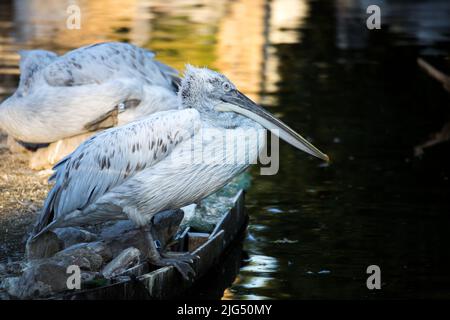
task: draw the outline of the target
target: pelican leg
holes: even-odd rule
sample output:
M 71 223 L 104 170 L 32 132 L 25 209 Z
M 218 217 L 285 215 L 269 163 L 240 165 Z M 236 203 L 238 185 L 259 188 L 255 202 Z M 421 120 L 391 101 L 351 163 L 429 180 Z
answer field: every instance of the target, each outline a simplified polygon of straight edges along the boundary
M 190 264 L 193 263 L 195 257 L 188 253 L 189 254 L 182 253 L 184 254 L 161 253 L 155 242 L 155 241 L 150 231 L 151 227 L 146 225 L 143 229 L 148 247 L 148 259 L 151 264 L 158 266 L 172 266 L 176 268 L 186 280 L 190 280 L 190 276 L 195 277 L 195 272 Z

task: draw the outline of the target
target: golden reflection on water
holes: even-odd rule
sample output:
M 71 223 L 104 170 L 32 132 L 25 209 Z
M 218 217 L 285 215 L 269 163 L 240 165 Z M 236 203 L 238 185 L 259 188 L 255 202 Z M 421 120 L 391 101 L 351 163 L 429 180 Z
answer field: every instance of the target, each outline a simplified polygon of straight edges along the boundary
M 224 18 L 220 21 L 218 30 L 217 57 L 216 66 L 225 73 L 236 85 L 240 89 L 250 95 L 254 99 L 258 100 L 258 94 L 261 89 L 263 57 L 265 41 L 264 32 L 264 27 L 265 1 L 261 0 L 249 0 L 247 1 L 241 1 L 231 2 L 229 9 Z
M 253 254 L 248 262 L 246 266 L 242 267 L 239 274 L 234 281 L 231 287 L 226 289 L 222 298 L 224 300 L 242 299 L 244 300 L 267 299 L 267 297 L 260 295 L 256 296 L 252 294 L 246 293 L 252 291 L 252 289 L 259 288 L 267 288 L 271 287 L 275 279 L 272 275 L 278 270 L 278 262 L 275 258 L 263 255 Z M 239 292 L 239 296 L 235 294 Z
M 81 0 L 26 0 L 1 2 L 0 8 L 0 97 L 13 92 L 18 81 L 19 67 L 19 56 L 17 51 L 21 49 L 43 49 L 56 51 L 61 54 L 68 50 L 89 44 L 108 41 L 125 41 L 156 51 L 160 60 L 182 71 L 185 63 L 216 68 L 223 72 L 243 91 L 257 101 L 277 107 L 277 102 L 271 93 L 276 92 L 279 79 L 279 58 L 276 54 L 276 45 L 301 41 L 298 31 L 310 11 L 305 0 L 240 0 L 236 1 L 216 0 L 189 0 L 185 1 L 163 0 L 152 1 L 144 0 L 99 0 L 95 1 Z M 257 298 L 251 294 L 237 294 L 233 287 L 251 291 L 256 287 L 270 286 L 273 279 L 267 275 L 276 271 L 277 261 L 273 258 L 257 255 L 253 255 L 249 266 L 243 268 L 231 287 L 224 292 L 223 299 L 248 298 Z M 67 8 L 71 4 L 77 4 L 81 10 L 81 30 L 71 30 L 66 28 Z
M 39 48 L 56 51 L 61 54 L 68 50 L 89 44 L 107 41 L 125 41 L 157 51 L 159 59 L 182 71 L 185 63 L 217 68 L 226 74 L 245 92 L 258 101 L 263 100 L 261 94 L 275 92 L 278 79 L 278 58 L 275 54 L 274 45 L 299 41 L 297 30 L 309 10 L 305 2 L 300 0 L 245 0 L 228 2 L 224 0 L 151 1 L 141 0 L 99 0 L 95 1 L 81 0 L 37 0 L 19 1 L 12 1 L 11 9 L 11 21 L 1 21 L 0 30 L 0 74 L 19 74 L 18 64 L 19 60 L 18 50 Z M 77 4 L 81 10 L 81 29 L 66 29 L 67 6 L 71 4 Z M 276 101 L 263 101 L 276 106 Z

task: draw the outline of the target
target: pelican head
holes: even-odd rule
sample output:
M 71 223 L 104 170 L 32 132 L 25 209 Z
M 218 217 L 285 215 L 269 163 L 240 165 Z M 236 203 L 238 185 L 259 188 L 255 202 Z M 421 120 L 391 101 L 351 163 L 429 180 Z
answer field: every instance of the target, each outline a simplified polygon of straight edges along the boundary
M 179 94 L 183 107 L 197 109 L 204 117 L 221 124 L 226 123 L 229 125 L 233 123 L 237 123 L 242 116 L 254 121 L 271 131 L 285 141 L 297 148 L 307 153 L 329 162 L 329 157 L 314 146 L 307 140 L 269 112 L 254 102 L 238 90 L 234 84 L 227 78 L 223 75 L 219 73 L 206 68 L 198 68 L 187 65 Z

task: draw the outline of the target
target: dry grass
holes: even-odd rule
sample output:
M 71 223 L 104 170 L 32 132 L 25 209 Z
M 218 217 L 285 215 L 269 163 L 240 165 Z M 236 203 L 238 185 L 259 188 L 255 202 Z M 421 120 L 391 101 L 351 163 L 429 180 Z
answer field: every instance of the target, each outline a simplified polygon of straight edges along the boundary
M 24 242 L 27 234 L 34 222 L 37 214 L 41 207 L 49 189 L 47 182 L 48 175 L 32 170 L 28 168 L 28 157 L 23 154 L 12 154 L 6 147 L 6 137 L 0 131 L 0 262 L 5 262 L 9 259 L 14 260 L 18 260 L 22 259 L 24 251 Z

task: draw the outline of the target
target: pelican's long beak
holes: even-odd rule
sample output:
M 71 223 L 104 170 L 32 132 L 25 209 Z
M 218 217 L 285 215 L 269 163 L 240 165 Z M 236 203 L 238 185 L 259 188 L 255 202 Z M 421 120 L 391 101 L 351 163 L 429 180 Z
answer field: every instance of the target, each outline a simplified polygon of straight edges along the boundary
M 329 157 L 318 149 L 308 141 L 266 110 L 255 103 L 253 101 L 237 90 L 233 90 L 221 98 L 223 103 L 219 103 L 216 107 L 216 111 L 229 112 L 235 112 L 243 115 L 257 122 L 270 131 L 277 135 L 282 139 L 297 148 L 305 152 L 328 162 L 329 161 Z

